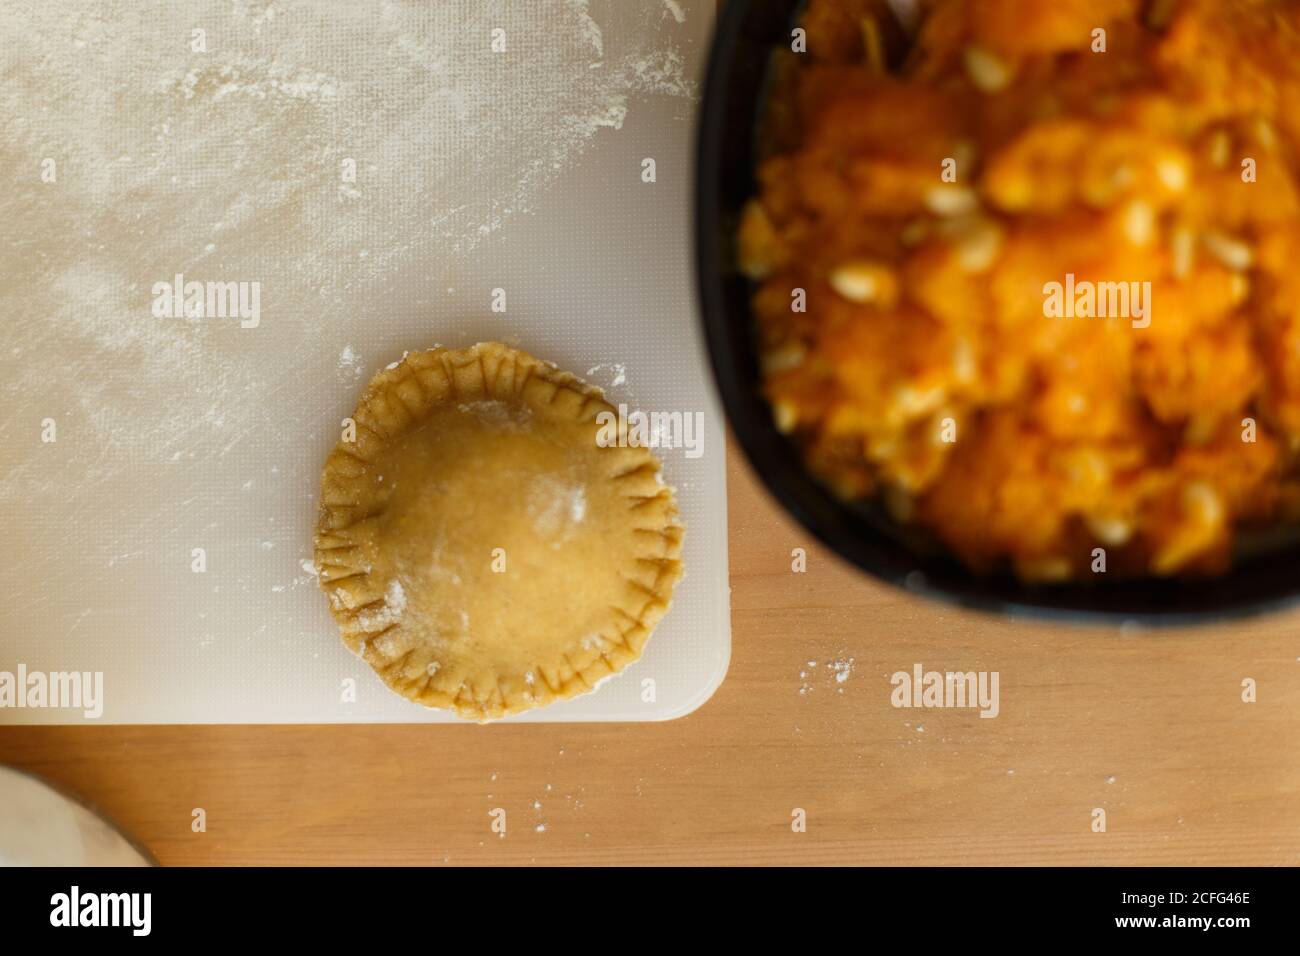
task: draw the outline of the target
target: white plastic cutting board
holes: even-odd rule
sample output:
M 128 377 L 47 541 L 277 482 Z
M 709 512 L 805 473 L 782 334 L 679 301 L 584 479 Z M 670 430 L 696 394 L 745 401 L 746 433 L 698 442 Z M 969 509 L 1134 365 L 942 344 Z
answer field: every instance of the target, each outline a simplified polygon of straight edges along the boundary
M 532 721 L 643 721 L 680 717 L 704 703 L 725 676 L 730 648 L 723 416 L 715 401 L 695 320 L 689 237 L 693 123 L 714 3 L 555 0 L 556 15 L 520 23 L 522 5 L 498 4 L 515 56 L 542 57 L 549 45 L 588 44 L 591 71 L 620 69 L 627 97 L 603 93 L 605 114 L 570 112 L 570 139 L 500 134 L 519 156 L 489 155 L 467 137 L 480 121 L 530 123 L 518 70 L 502 69 L 500 97 L 484 96 L 482 68 L 462 79 L 432 37 L 456 26 L 448 8 L 483 26 L 483 2 L 432 4 L 426 37 L 410 4 L 397 27 L 376 15 L 383 47 L 445 85 L 459 120 L 443 131 L 426 126 L 446 110 L 393 118 L 361 60 L 314 74 L 293 65 L 298 35 L 323 28 L 296 4 L 261 4 L 203 5 L 198 16 L 161 4 L 137 42 L 207 23 L 209 44 L 241 44 L 239 58 L 201 60 L 192 71 L 131 80 L 158 100 L 154 142 L 136 142 L 88 113 L 99 169 L 83 141 L 51 142 L 37 121 L 0 120 L 0 167 L 18 153 L 31 169 L 11 177 L 0 246 L 11 266 L 0 285 L 8 330 L 0 332 L 3 549 L 0 558 L 0 670 L 103 672 L 103 723 L 434 722 L 454 719 L 398 698 L 343 646 L 309 567 L 320 467 L 366 379 L 407 350 L 500 338 L 573 371 L 632 408 L 704 415 L 703 455 L 661 451 L 684 517 L 686 576 L 642 660 L 590 694 L 516 719 Z M 151 314 L 151 284 L 179 272 L 198 280 L 262 280 L 259 327 L 244 330 L 232 319 L 179 320 Z M 59 91 L 60 75 L 39 77 L 29 95 L 65 112 L 96 89 L 123 86 L 98 47 L 128 34 L 108 22 L 75 19 L 41 35 L 83 38 L 80 90 Z M 490 221 L 469 238 L 463 221 L 494 184 L 468 186 L 466 163 L 505 179 Z M 89 723 L 77 709 L 0 708 L 0 723 Z M 240 108 L 249 111 L 248 133 L 217 149 L 198 123 L 227 121 Z M 367 130 L 361 156 L 333 137 L 357 127 L 358 103 L 387 128 Z M 38 72 L 49 67 L 35 43 L 8 50 L 11 69 Z M 42 149 L 60 158 L 58 183 L 40 184 L 34 174 Z M 342 242 L 333 215 L 359 215 L 356 243 Z M 357 159 L 357 182 L 333 181 L 345 158 Z M 152 197 L 137 216 L 131 184 L 138 180 Z M 320 165 L 320 182 L 304 186 L 299 163 Z M 494 288 L 506 290 L 506 313 L 490 311 Z M 339 31 L 371 29 L 365 17 L 336 25 Z M 428 175 L 430 163 L 450 164 L 454 175 Z M 642 181 L 645 159 L 654 159 L 655 183 Z M 193 571 L 195 548 L 202 548 L 207 570 Z M 159 182 L 175 184 L 167 203 L 159 199 Z M 57 440 L 41 441 L 50 420 Z

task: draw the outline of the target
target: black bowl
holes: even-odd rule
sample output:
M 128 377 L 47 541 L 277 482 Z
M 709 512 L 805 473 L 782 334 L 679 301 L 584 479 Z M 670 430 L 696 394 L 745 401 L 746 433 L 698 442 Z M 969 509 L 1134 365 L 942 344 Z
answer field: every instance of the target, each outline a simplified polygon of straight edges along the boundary
M 777 45 L 787 43 L 801 3 L 792 0 L 728 0 L 721 13 L 711 54 L 698 133 L 695 257 L 704 331 L 718 388 L 732 428 L 750 461 L 772 495 L 815 536 L 847 560 L 880 579 L 913 592 L 984 611 L 1100 623 L 1129 621 L 1146 625 L 1202 623 L 1253 614 L 1290 605 L 1300 600 L 1300 547 L 1293 541 L 1239 555 L 1230 573 L 1211 579 L 1150 579 L 1042 586 L 1028 585 L 1007 574 L 985 577 L 974 575 L 950 555 L 890 522 L 876 507 L 845 504 L 804 470 L 798 449 L 775 428 L 771 411 L 763 398 L 748 280 L 738 271 L 734 237 L 741 210 L 755 191 L 756 132 L 765 96 L 769 60 Z

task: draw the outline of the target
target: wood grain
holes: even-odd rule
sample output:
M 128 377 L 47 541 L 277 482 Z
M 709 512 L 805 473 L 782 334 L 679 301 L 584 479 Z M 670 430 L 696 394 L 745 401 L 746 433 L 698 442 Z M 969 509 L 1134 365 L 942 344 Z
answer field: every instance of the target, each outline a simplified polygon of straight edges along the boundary
M 921 864 L 1300 864 L 1300 616 L 1292 614 L 1206 630 L 1136 633 L 1015 623 L 924 603 L 874 583 L 831 558 L 770 504 L 734 447 L 729 456 L 733 654 L 730 674 L 714 698 L 692 716 L 665 725 L 0 727 L 0 761 L 42 773 L 88 797 L 141 839 L 165 864 L 882 863 Z M 1001 676 L 1001 714 L 981 720 L 974 711 L 893 709 L 888 675 L 918 663 L 937 670 L 997 670 Z M 507 809 L 507 837 L 491 834 L 489 809 Z M 1243 703 L 1241 683 L 1248 676 L 1258 683 L 1258 702 Z M 191 810 L 207 811 L 208 832 L 191 833 Z M 791 572 L 793 548 L 807 549 L 807 572 Z M 1107 811 L 1107 833 L 1089 829 L 1094 807 Z M 795 807 L 807 811 L 807 833 L 791 832 Z M 850 661 L 851 673 L 840 683 L 827 663 Z

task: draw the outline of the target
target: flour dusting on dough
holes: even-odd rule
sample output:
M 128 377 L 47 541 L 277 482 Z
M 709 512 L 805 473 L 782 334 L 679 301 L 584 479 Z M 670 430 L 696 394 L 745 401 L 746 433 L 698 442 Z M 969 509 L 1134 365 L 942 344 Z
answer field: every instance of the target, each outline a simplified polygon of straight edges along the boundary
M 586 488 L 580 483 L 568 483 L 560 479 L 545 475 L 540 475 L 533 478 L 525 493 L 525 507 L 534 530 L 540 537 L 547 539 L 552 547 L 559 547 L 573 535 L 576 526 L 585 520 L 587 508 Z
M 382 606 L 374 610 L 358 612 L 356 620 L 358 625 L 363 631 L 371 633 L 384 630 L 400 622 L 407 603 L 405 591 L 399 580 L 394 578 L 388 584 Z

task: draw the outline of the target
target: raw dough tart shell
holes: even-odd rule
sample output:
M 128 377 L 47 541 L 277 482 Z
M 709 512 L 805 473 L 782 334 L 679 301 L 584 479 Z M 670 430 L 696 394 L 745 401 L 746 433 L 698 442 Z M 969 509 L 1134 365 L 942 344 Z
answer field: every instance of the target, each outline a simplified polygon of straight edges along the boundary
M 414 352 L 375 376 L 361 397 L 354 415 L 355 441 L 340 441 L 325 463 L 315 547 L 316 567 L 345 644 L 367 662 L 393 691 L 429 707 L 450 708 L 461 717 L 486 721 L 586 692 L 639 657 L 680 579 L 682 533 L 672 489 L 661 483 L 658 460 L 647 448 L 597 442 L 601 411 L 617 415 L 599 390 L 519 350 L 487 342 L 467 349 Z

